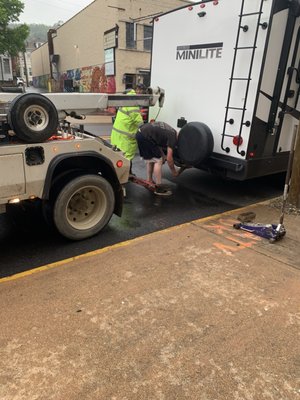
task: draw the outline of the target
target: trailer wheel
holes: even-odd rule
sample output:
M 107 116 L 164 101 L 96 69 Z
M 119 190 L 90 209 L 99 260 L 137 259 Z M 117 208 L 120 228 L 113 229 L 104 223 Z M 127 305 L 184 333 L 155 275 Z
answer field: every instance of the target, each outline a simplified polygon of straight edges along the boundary
M 54 223 L 59 232 L 64 236 L 72 240 L 81 240 L 92 236 L 96 234 L 107 225 L 113 213 L 115 202 L 114 192 L 109 182 L 100 176 L 96 175 L 82 175 L 71 180 L 61 189 L 54 203 L 53 214 Z
M 199 122 L 190 122 L 183 126 L 179 133 L 178 140 L 178 148 L 177 152 L 181 163 L 192 166 L 196 166 L 210 156 L 212 152 L 214 143 L 212 133 L 208 126 L 203 123 Z
M 9 124 L 16 134 L 18 138 L 28 143 L 36 143 L 45 141 L 54 134 L 55 134 L 58 126 L 58 116 L 57 111 L 53 103 L 46 97 L 40 94 L 36 94 L 28 93 L 29 94 L 24 94 L 17 97 L 12 101 L 8 115 Z

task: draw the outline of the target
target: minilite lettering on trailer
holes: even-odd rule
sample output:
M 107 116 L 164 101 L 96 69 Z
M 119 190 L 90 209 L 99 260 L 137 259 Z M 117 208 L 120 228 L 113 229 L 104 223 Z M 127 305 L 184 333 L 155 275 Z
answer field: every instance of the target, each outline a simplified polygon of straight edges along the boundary
M 201 44 L 191 45 L 187 45 L 177 46 L 176 53 L 176 60 L 180 61 L 183 60 L 192 60 L 215 59 L 222 58 L 223 42 L 217 43 Z

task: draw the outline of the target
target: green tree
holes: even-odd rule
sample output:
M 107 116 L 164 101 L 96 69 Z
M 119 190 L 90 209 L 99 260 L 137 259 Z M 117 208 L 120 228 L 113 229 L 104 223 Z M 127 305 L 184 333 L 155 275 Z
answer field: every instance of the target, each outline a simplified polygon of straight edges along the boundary
M 19 21 L 19 16 L 22 12 L 24 8 L 24 4 L 18 0 L 0 0 L 0 54 L 7 53 L 11 55 L 16 55 L 20 51 L 24 51 L 24 44 L 27 37 L 29 33 L 29 28 L 26 24 L 22 24 L 17 26 L 12 27 L 11 24 L 15 22 Z

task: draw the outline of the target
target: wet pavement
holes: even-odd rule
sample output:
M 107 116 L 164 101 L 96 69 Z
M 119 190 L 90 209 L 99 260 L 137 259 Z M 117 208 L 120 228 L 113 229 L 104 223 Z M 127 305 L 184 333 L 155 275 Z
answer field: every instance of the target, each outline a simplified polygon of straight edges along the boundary
M 166 165 L 164 167 L 164 182 L 171 187 L 173 194 L 170 198 L 157 197 L 142 187 L 130 183 L 126 185 L 127 196 L 125 200 L 122 218 L 114 216 L 107 227 L 98 235 L 88 240 L 77 243 L 67 241 L 46 225 L 40 212 L 36 207 L 12 207 L 8 215 L 0 215 L 0 277 L 7 276 L 69 257 L 75 256 L 110 245 L 193 220 L 247 205 L 281 195 L 284 181 L 284 176 L 277 176 L 261 178 L 244 182 L 228 181 L 198 170 L 187 170 L 178 178 L 172 178 Z M 84 122 L 86 130 L 98 135 L 108 137 L 111 129 L 111 116 L 88 116 Z M 145 166 L 138 156 L 134 160 L 133 170 L 138 176 L 145 177 Z M 26 91 L 37 92 L 40 90 L 29 87 Z M 72 120 L 77 125 L 79 120 Z
M 18 206 L 13 208 L 8 215 L 0 215 L 0 276 L 7 276 L 46 264 L 75 256 L 107 246 L 200 218 L 205 217 L 251 204 L 280 195 L 283 187 L 283 178 L 278 176 L 262 178 L 247 182 L 225 181 L 219 178 L 197 170 L 186 171 L 178 178 L 172 178 L 165 165 L 164 180 L 173 190 L 173 195 L 168 198 L 157 197 L 146 189 L 131 183 L 126 184 L 127 196 L 125 200 L 123 214 L 121 218 L 114 216 L 108 225 L 101 233 L 94 237 L 80 242 L 71 242 L 60 236 L 46 225 L 41 214 L 38 209 L 30 207 L 24 210 Z M 145 172 L 144 162 L 137 157 L 134 162 L 134 171 L 142 177 Z

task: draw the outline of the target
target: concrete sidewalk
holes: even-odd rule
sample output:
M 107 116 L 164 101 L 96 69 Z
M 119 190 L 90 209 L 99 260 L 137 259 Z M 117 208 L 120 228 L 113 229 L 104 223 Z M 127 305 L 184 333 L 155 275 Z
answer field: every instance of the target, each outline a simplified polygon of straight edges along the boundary
M 42 268 L 27 276 L 22 275 L 0 281 L 0 295 L 1 303 L 0 400 L 69 399 L 138 400 L 142 399 L 249 400 L 295 400 L 300 398 L 300 216 L 289 215 L 285 217 L 286 237 L 274 244 L 254 235 L 231 228 L 240 210 L 189 223 Z M 256 222 L 267 223 L 278 223 L 280 211 L 266 203 L 243 209 L 257 213 Z

